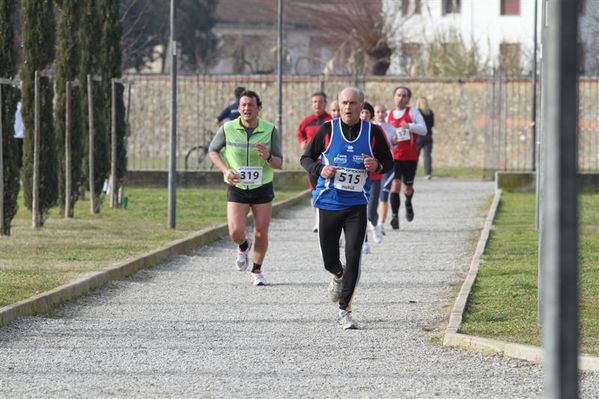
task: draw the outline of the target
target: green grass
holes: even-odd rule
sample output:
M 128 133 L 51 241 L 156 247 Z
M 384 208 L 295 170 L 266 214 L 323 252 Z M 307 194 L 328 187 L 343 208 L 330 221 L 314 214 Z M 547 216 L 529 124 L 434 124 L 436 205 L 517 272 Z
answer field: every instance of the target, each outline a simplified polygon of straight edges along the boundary
M 31 226 L 31 213 L 24 207 L 21 196 L 18 214 L 12 223 L 12 235 L 7 237 L 0 237 L 0 306 L 7 305 L 51 289 L 75 279 L 87 272 L 101 270 L 113 264 L 157 248 L 177 239 L 182 238 L 204 228 L 226 222 L 226 195 L 224 189 L 177 189 L 177 229 L 167 228 L 167 189 L 127 188 L 125 194 L 128 198 L 128 209 L 110 209 L 106 198 L 100 213 L 94 215 L 89 212 L 89 201 L 77 201 L 74 219 L 64 219 L 58 215 L 58 209 L 51 210 L 42 229 L 34 230 Z M 277 190 L 275 202 L 297 195 L 301 190 Z
M 464 333 L 507 341 L 535 345 L 541 345 L 541 330 L 537 325 L 537 257 L 538 235 L 535 229 L 535 194 L 511 193 L 504 192 L 495 222 L 468 305 L 465 315 L 462 329 Z M 581 352 L 599 356 L 599 195 L 581 194 L 579 201 L 579 234 L 580 300 Z

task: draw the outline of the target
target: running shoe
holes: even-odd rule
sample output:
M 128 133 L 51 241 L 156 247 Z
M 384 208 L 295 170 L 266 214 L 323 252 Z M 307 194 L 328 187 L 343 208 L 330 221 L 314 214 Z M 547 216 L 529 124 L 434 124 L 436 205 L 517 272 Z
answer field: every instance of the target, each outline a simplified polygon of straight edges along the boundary
M 255 286 L 263 286 L 267 285 L 267 282 L 262 272 L 258 271 L 259 272 L 252 272 L 250 273 L 252 284 Z
M 399 220 L 398 215 L 393 215 L 390 222 L 392 229 L 397 230 L 399 229 Z
M 380 244 L 383 241 L 384 235 L 383 225 L 381 224 L 376 224 L 378 225 L 374 226 L 374 232 L 373 237 L 375 242 Z
M 251 249 L 252 245 L 252 241 L 248 238 L 247 240 L 248 244 L 248 248 L 244 251 L 238 250 L 236 261 L 236 269 L 241 272 L 247 270 L 249 263 L 249 253 Z
M 414 219 L 414 214 L 413 207 L 411 202 L 406 202 L 405 206 L 406 210 L 406 219 L 409 223 L 410 222 Z
M 379 227 L 380 225 L 380 229 L 381 231 L 383 236 L 387 235 L 386 234 L 384 227 L 384 225 L 382 224 L 378 224 Z
M 315 224 L 312 229 L 312 232 L 317 233 L 318 231 L 318 224 Z
M 328 288 L 329 297 L 332 302 L 338 302 L 341 296 L 342 290 L 342 283 L 343 277 L 339 278 L 335 276 L 333 276 Z
M 429 174 L 428 174 L 424 176 L 425 180 L 431 180 L 432 176 Z
M 361 249 L 362 254 L 370 254 L 370 247 L 368 243 L 369 242 L 364 242 L 362 246 L 362 251 Z
M 343 310 L 339 310 L 338 319 L 337 319 L 339 327 L 345 329 L 358 329 L 358 324 L 352 317 L 352 313 L 349 311 Z

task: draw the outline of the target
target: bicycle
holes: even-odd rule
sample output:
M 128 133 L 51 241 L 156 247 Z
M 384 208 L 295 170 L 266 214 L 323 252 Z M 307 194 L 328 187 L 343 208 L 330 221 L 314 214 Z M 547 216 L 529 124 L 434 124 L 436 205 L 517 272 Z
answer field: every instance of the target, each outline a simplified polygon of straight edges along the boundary
M 204 129 L 204 144 L 194 146 L 188 150 L 185 156 L 184 165 L 184 169 L 187 170 L 189 169 L 189 159 L 191 155 L 195 152 L 197 152 L 197 169 L 207 169 L 206 166 L 209 166 L 209 170 L 214 168 L 214 164 L 209 160 L 207 156 L 210 143 L 215 134 L 214 132 L 208 129 Z M 210 165 L 206 165 L 207 162 Z

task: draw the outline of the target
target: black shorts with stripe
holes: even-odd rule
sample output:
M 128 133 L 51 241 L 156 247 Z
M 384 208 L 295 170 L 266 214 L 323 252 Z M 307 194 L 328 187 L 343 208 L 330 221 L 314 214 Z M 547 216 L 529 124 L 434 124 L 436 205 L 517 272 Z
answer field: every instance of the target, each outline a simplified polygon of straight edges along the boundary
M 260 204 L 272 202 L 274 198 L 274 190 L 272 181 L 254 189 L 242 189 L 229 185 L 227 192 L 227 201 L 232 202 L 248 204 Z

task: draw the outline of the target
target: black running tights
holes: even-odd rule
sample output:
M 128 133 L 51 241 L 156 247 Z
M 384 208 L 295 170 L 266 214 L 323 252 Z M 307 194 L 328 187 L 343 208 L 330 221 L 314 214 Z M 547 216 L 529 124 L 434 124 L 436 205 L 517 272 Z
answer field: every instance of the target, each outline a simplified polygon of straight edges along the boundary
M 358 282 L 360 274 L 361 254 L 362 245 L 364 241 L 367 223 L 367 205 L 363 205 L 335 211 L 318 209 L 319 231 L 318 229 L 320 247 L 325 269 L 333 274 L 338 274 L 341 267 L 339 241 L 342 230 L 345 234 L 345 256 L 347 262 L 343 276 L 343 288 L 339 305 L 340 309 L 351 311 L 351 304 L 355 288 Z

